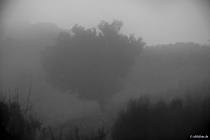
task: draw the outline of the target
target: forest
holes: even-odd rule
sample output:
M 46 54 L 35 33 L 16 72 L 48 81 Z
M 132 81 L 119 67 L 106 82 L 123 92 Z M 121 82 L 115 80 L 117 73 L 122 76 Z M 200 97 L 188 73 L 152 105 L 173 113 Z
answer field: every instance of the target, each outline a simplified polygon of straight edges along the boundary
M 123 21 L 113 20 L 112 24 L 101 20 L 97 30 L 95 28 L 87 29 L 76 24 L 69 30 L 62 29 L 53 24 L 47 23 L 40 23 L 33 25 L 24 24 L 25 32 L 11 33 L 14 35 L 5 39 L 1 48 L 0 60 L 1 66 L 0 93 L 1 91 L 0 110 L 0 139 L 7 140 L 124 140 L 146 140 L 163 139 L 182 140 L 194 138 L 209 138 L 210 132 L 210 46 L 205 44 L 200 44 L 192 42 L 177 42 L 173 44 L 161 44 L 148 47 L 141 37 L 137 38 L 132 33 L 130 36 L 122 35 L 120 31 L 123 26 Z M 46 125 L 45 120 L 55 121 L 60 114 L 61 120 L 58 124 L 49 123 Z M 40 103 L 44 107 L 52 104 L 52 107 L 44 110 L 40 113 L 38 109 Z M 53 114 L 52 108 L 59 109 Z M 56 100 L 61 100 L 57 105 Z M 65 100 L 69 103 L 62 104 Z M 84 110 L 88 110 L 83 114 Z

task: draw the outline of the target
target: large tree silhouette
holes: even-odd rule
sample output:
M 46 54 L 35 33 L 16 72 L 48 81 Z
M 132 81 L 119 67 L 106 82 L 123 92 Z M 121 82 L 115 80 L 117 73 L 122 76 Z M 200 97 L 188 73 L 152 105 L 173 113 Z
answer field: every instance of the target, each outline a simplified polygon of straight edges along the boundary
M 118 33 L 123 25 L 124 24 L 120 21 L 115 20 L 110 24 L 104 21 L 103 21 L 97 26 L 101 32 L 97 33 L 95 28 L 85 30 L 85 28 L 77 25 L 77 23 L 71 30 L 74 35 L 73 36 L 65 32 L 61 32 L 55 40 L 56 41 L 56 45 L 49 47 L 47 47 L 43 54 L 42 63 L 43 68 L 48 74 L 47 81 L 53 86 L 58 88 L 63 91 L 70 91 L 78 93 L 81 98 L 89 99 L 93 100 L 97 100 L 102 108 L 103 108 L 108 98 L 110 98 L 113 94 L 118 92 L 122 90 L 123 85 L 120 81 L 120 78 L 124 77 L 128 74 L 130 66 L 134 63 L 135 56 L 139 55 L 142 49 L 145 44 L 142 40 L 142 38 L 135 39 L 134 34 L 129 37 Z

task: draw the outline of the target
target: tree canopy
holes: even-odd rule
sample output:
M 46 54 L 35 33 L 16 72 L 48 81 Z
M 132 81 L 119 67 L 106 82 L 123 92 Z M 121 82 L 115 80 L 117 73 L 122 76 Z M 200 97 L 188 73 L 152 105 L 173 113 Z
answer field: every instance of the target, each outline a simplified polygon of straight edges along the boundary
M 87 30 L 83 27 L 76 24 L 73 26 L 71 30 L 74 35 L 72 35 L 66 32 L 61 32 L 55 40 L 56 44 L 53 46 L 47 47 L 43 53 L 42 66 L 48 74 L 47 82 L 53 86 L 58 88 L 62 91 L 71 91 L 79 94 L 79 97 L 92 100 L 97 100 L 103 108 L 105 104 L 105 101 L 109 98 L 114 94 L 122 90 L 123 86 L 124 85 L 120 82 L 120 78 L 124 77 L 129 73 L 129 68 L 133 65 L 135 57 L 140 54 L 145 44 L 142 40 L 142 38 L 135 39 L 134 35 L 130 35 L 129 37 L 118 33 L 123 25 L 122 21 L 114 20 L 110 25 L 108 22 L 102 21 L 98 26 L 100 32 L 97 33 L 96 28 L 88 29 Z

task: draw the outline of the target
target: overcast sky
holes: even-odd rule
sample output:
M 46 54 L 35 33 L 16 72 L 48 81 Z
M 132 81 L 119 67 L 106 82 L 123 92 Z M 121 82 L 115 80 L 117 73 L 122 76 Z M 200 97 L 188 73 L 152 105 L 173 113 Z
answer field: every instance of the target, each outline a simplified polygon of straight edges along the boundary
M 137 38 L 141 36 L 148 45 L 153 45 L 161 43 L 173 43 L 179 41 L 185 41 L 183 42 L 191 41 L 203 44 L 210 44 L 210 2 L 202 0 L 18 0 L 15 2 L 5 7 L 4 18 L 5 24 L 8 26 L 16 21 L 22 20 L 26 20 L 33 24 L 39 22 L 48 22 L 53 23 L 62 28 L 69 29 L 76 23 L 86 28 L 96 27 L 102 19 L 110 23 L 113 19 L 122 20 L 124 24 L 121 33 L 128 35 L 134 33 Z

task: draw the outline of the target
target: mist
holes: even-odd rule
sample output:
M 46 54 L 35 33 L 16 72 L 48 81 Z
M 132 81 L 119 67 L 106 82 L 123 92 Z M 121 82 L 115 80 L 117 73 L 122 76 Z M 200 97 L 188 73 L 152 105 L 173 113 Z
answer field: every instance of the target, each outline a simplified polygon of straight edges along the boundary
M 62 125 L 68 127 L 68 123 L 72 120 L 90 116 L 98 115 L 103 119 L 99 119 L 95 128 L 106 124 L 105 120 L 115 117 L 119 110 L 131 98 L 138 98 L 143 95 L 147 95 L 152 98 L 163 98 L 166 100 L 171 100 L 176 97 L 185 98 L 186 94 L 181 92 L 180 89 L 193 91 L 194 95 L 202 97 L 208 96 L 208 93 L 199 94 L 195 92 L 208 87 L 210 76 L 210 13 L 209 9 L 210 3 L 204 0 L 198 1 L 191 0 L 181 1 L 147 1 L 142 0 L 138 1 L 134 0 L 130 1 L 126 0 L 103 1 L 71 0 L 73 1 L 61 0 L 60 1 L 50 0 L 40 1 L 24 0 L 14 1 L 12 0 L 7 2 L 3 0 L 0 4 L 0 55 L 1 70 L 0 87 L 2 96 L 8 97 L 17 93 L 22 104 L 27 98 L 31 89 L 30 100 L 35 103 L 34 110 L 37 112 L 36 117 L 44 126 L 58 126 Z M 98 38 L 100 31 L 98 27 L 102 20 L 111 24 L 114 20 L 120 20 L 124 24 L 117 34 L 133 37 L 142 37 L 141 45 L 142 49 L 139 54 L 132 58 L 134 63 L 128 68 L 128 73 L 122 76 L 117 77 L 123 86 L 122 89 L 116 92 L 107 94 L 111 98 L 106 99 L 105 111 L 101 111 L 101 103 L 95 98 L 91 99 L 87 98 L 80 98 L 80 90 L 74 89 L 64 88 L 58 84 L 53 85 L 49 80 L 50 74 L 42 64 L 44 53 L 49 48 L 59 46 L 59 39 L 63 39 L 61 33 L 65 33 L 64 37 L 74 38 L 73 27 L 80 31 L 75 24 L 85 28 L 84 30 L 96 28 Z M 171 92 L 170 96 L 167 92 Z

